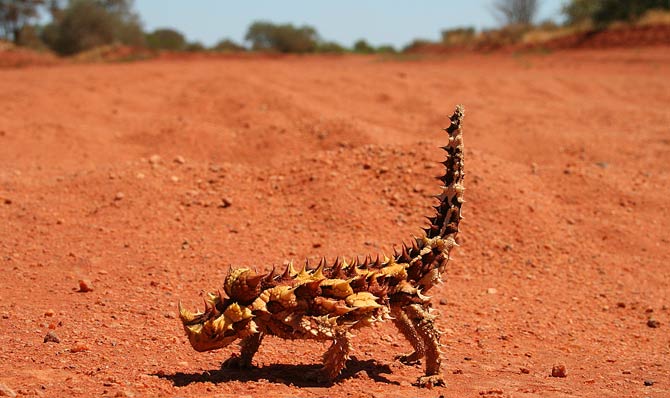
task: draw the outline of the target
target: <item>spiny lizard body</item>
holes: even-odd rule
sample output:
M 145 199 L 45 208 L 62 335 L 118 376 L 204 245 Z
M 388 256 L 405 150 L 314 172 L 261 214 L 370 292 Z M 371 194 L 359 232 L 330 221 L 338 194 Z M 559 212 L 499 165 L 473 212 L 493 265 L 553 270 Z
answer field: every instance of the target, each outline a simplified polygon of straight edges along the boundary
M 241 338 L 241 354 L 228 359 L 223 365 L 245 367 L 251 366 L 252 359 L 265 335 L 272 335 L 287 339 L 331 340 L 332 344 L 324 355 L 323 365 L 318 375 L 319 380 L 333 382 L 344 368 L 350 351 L 351 331 L 390 318 L 415 349 L 412 353 L 397 357 L 402 363 L 411 364 L 425 358 L 425 374 L 416 383 L 421 386 L 444 385 L 440 370 L 440 332 L 436 329 L 429 298 L 424 294 L 441 280 L 458 233 L 464 189 L 463 150 L 461 124 L 464 114 L 462 106 L 457 106 L 446 130 L 449 135 L 449 143 L 443 147 L 447 154 L 445 162 L 446 174 L 440 178 L 443 184 L 435 216 L 430 218 L 424 236 L 414 237 L 409 245 L 404 244 L 391 258 L 367 257 L 363 261 L 355 260 L 349 263 L 339 259 L 329 266 L 324 259 L 316 269 L 309 270 L 306 266 L 297 272 L 290 263 L 281 275 L 273 271 L 263 276 L 248 268 L 232 269 L 225 279 L 223 289 L 225 293 L 208 293 L 205 299 L 205 312 L 192 313 L 179 305 L 180 316 L 189 341 L 196 351 L 207 351 L 222 348 Z

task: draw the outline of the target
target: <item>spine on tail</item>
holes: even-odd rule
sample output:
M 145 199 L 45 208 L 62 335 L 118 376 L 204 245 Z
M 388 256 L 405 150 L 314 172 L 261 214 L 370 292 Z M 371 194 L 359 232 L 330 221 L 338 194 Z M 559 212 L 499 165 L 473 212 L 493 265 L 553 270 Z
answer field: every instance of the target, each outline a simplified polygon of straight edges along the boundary
M 446 169 L 445 175 L 439 178 L 443 184 L 442 191 L 438 198 L 440 202 L 436 207 L 436 216 L 428 218 L 432 225 L 425 229 L 426 235 L 429 239 L 437 237 L 444 239 L 450 238 L 455 239 L 458 233 L 461 216 L 461 207 L 463 203 L 464 185 L 463 187 L 464 172 L 463 147 L 461 123 L 464 116 L 464 108 L 458 104 L 454 113 L 450 118 L 451 122 L 449 126 L 444 129 L 449 135 L 449 143 L 442 148 L 447 152 L 446 160 L 442 162 Z
M 410 251 L 410 265 L 408 269 L 408 278 L 416 288 L 423 292 L 427 291 L 433 286 L 442 281 L 441 276 L 445 272 L 451 249 L 455 246 L 461 218 L 461 207 L 464 201 L 463 199 L 464 189 L 463 185 L 464 173 L 463 146 L 461 125 L 464 114 L 463 107 L 459 105 L 450 119 L 451 123 L 445 130 L 449 135 L 448 144 L 442 148 L 448 153 L 443 163 L 446 169 L 445 175 L 439 178 L 443 184 L 441 194 L 437 196 L 439 203 L 436 207 L 436 215 L 428 218 L 431 225 L 424 229 L 426 237 L 416 238 L 417 250 Z

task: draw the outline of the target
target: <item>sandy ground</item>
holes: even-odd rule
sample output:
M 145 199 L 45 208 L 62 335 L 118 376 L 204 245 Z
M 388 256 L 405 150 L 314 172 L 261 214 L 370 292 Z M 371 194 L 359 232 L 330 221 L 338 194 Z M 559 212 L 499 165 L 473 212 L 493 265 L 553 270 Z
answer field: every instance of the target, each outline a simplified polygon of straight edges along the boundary
M 0 387 L 24 395 L 65 396 L 439 397 L 670 397 L 670 212 L 670 49 L 657 48 L 508 56 L 467 56 L 436 59 L 346 57 L 157 61 L 123 64 L 71 65 L 0 70 Z M 300 375 L 318 365 L 326 344 L 266 338 L 251 371 L 219 371 L 220 364 L 238 347 L 202 354 L 190 349 L 175 311 L 179 299 L 191 308 L 202 307 L 201 292 L 218 289 L 230 265 L 250 265 L 264 271 L 289 259 L 363 255 L 382 252 L 420 232 L 437 186 L 446 118 L 458 102 L 466 106 L 467 201 L 461 243 L 447 274 L 447 282 L 431 292 L 443 332 L 445 389 L 421 390 L 410 385 L 423 371 L 394 361 L 393 357 L 410 349 L 390 322 L 360 332 L 354 341 L 354 353 L 342 378 L 331 387 L 305 382 Z M 550 377 L 554 365 L 566 366 L 566 378 Z M 78 292 L 81 279 L 94 290 Z M 60 342 L 42 342 L 50 331 Z

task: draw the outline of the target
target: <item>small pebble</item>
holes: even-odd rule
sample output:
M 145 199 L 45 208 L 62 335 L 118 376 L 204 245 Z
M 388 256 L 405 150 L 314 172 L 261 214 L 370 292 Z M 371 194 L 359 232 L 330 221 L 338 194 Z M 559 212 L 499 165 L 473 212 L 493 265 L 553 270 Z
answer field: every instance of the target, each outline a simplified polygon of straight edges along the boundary
M 443 298 L 439 300 L 439 304 L 442 305 L 447 305 L 448 303 L 449 302 L 445 299 Z
M 83 344 L 77 344 L 70 348 L 70 352 L 72 353 L 76 353 L 80 352 L 89 351 L 90 349 L 89 347 Z
M 525 367 L 521 367 L 520 370 L 521 373 L 524 374 L 529 374 L 530 372 L 530 370 L 529 369 Z
M 166 312 L 164 315 L 165 318 L 171 319 L 175 319 L 177 315 L 176 314 L 175 312 L 169 311 L 171 312 Z
M 655 382 L 652 380 L 645 380 L 644 383 L 645 386 L 653 386 Z
M 174 158 L 174 162 L 179 164 L 183 164 L 185 163 L 185 159 L 181 156 L 180 157 L 179 155 Z
M 161 158 L 159 155 L 155 154 L 151 156 L 150 155 L 149 162 L 150 164 L 155 165 L 161 162 Z
M 52 342 L 55 343 L 60 343 L 60 340 L 58 336 L 53 331 L 49 331 L 45 336 L 43 342 L 46 343 Z
M 567 377 L 567 371 L 565 365 L 555 365 L 552 367 L 551 376 L 554 377 L 558 377 L 563 378 Z
M 651 328 L 658 328 L 661 326 L 660 322 L 652 318 L 649 318 L 647 322 L 647 326 Z
M 493 288 L 488 288 L 487 291 L 488 294 L 495 294 L 497 293 L 497 289 Z
M 47 309 L 49 310 L 45 311 L 44 316 L 47 317 L 52 317 L 55 313 L 53 309 Z
M 124 192 L 117 192 L 115 195 L 114 199 L 115 201 L 119 201 L 123 199 L 126 196 L 122 193 Z
M 90 280 L 86 279 L 83 279 L 79 280 L 79 292 L 88 292 L 93 291 L 93 286 Z

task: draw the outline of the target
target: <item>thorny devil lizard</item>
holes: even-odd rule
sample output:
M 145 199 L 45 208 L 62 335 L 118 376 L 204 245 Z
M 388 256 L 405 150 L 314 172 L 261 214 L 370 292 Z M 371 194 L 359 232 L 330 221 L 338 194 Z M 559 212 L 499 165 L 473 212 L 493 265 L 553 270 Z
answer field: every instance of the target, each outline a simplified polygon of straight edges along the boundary
M 457 106 L 445 131 L 449 134 L 449 143 L 442 148 L 448 153 L 445 160 L 446 174 L 440 178 L 443 184 L 435 216 L 428 219 L 432 225 L 424 229 L 425 236 L 413 238 L 410 245 L 402 244 L 402 251 L 395 250 L 394 257 L 372 260 L 369 256 L 363 261 L 355 260 L 350 263 L 338 259 L 330 266 L 323 259 L 317 269 L 309 270 L 306 266 L 297 272 L 290 263 L 280 276 L 273 271 L 263 276 L 248 268 L 231 269 L 223 284 L 226 297 L 220 292 L 206 294 L 204 313 L 192 313 L 179 305 L 180 318 L 192 347 L 199 352 L 220 349 L 241 338 L 241 354 L 227 360 L 223 366 L 250 367 L 252 359 L 265 335 L 272 335 L 287 339 L 332 340 L 332 345 L 324 354 L 323 365 L 316 377 L 319 381 L 331 382 L 341 373 L 349 354 L 351 331 L 390 318 L 411 344 L 414 352 L 396 357 L 404 364 L 413 364 L 425 357 L 425 375 L 418 379 L 417 385 L 427 387 L 444 384 L 440 370 L 440 333 L 435 326 L 429 297 L 424 294 L 441 280 L 459 231 L 464 188 L 463 149 L 461 124 L 464 113 L 462 106 Z

